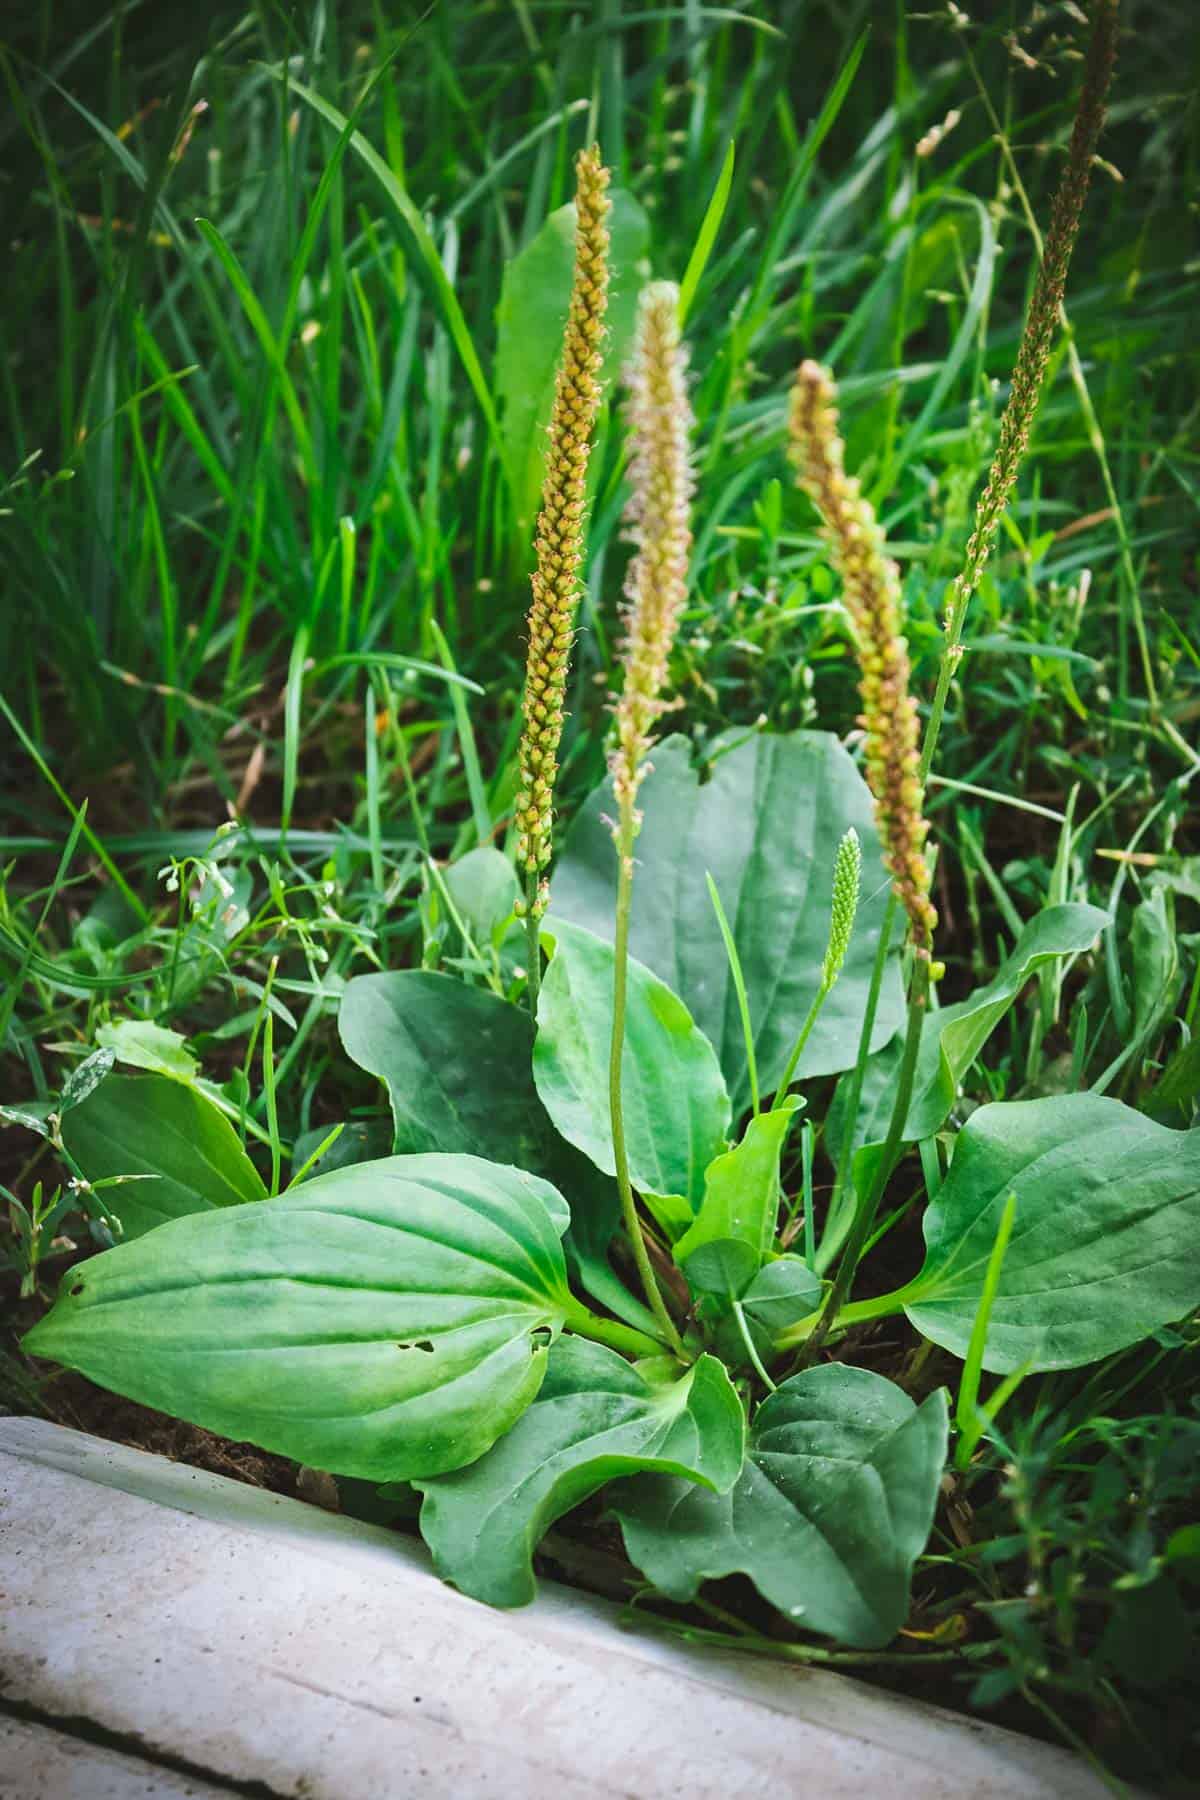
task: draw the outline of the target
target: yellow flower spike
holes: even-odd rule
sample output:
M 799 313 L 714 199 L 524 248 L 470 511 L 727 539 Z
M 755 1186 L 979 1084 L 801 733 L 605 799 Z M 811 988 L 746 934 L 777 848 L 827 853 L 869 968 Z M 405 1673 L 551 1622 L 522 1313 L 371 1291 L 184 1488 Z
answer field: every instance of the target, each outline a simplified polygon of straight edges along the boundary
M 898 897 L 907 912 L 917 952 L 928 957 L 938 918 L 929 897 L 929 873 L 923 852 L 927 832 L 919 770 L 919 726 L 916 703 L 909 692 L 910 662 L 902 630 L 898 569 L 890 559 L 874 511 L 855 478 L 846 475 L 836 407 L 836 391 L 831 374 L 814 361 L 802 363 L 791 393 L 789 416 L 790 454 L 801 484 L 823 516 L 824 534 L 843 579 L 844 599 L 854 630 L 860 667 L 861 722 L 867 735 L 865 766 L 885 855 Z
M 666 684 L 668 661 L 686 596 L 688 561 L 692 540 L 689 513 L 693 484 L 688 443 L 693 421 L 686 388 L 686 357 L 679 326 L 679 290 L 675 284 L 663 281 L 650 284 L 640 298 L 634 351 L 627 377 L 630 389 L 628 413 L 633 445 L 629 474 L 631 493 L 624 520 L 635 549 L 625 584 L 624 688 L 616 707 L 617 743 L 610 762 L 619 814 L 634 813 L 637 792 L 645 772 L 644 758 L 656 720 L 673 704 L 660 697 Z
M 608 174 L 594 146 L 579 153 L 576 163 L 576 226 L 574 278 L 549 428 L 547 458 L 536 534 L 523 709 L 524 725 L 518 753 L 521 781 L 514 814 L 519 831 L 518 862 L 526 877 L 526 909 L 534 919 L 544 911 L 547 898 L 541 876 L 550 860 L 554 791 L 564 716 L 564 699 L 585 545 L 586 479 L 593 431 L 601 397 L 600 383 L 608 284 Z M 531 961 L 536 961 L 536 941 L 531 943 Z

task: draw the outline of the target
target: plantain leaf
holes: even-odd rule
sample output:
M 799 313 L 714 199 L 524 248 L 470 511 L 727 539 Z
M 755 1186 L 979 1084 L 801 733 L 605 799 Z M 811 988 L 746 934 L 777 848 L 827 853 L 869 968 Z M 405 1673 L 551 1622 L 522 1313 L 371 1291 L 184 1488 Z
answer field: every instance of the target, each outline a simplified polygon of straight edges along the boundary
M 845 963 L 800 1060 L 799 1079 L 838 1072 L 853 1067 L 888 890 L 868 790 L 842 744 L 830 733 L 802 731 L 783 736 L 759 734 L 731 749 L 713 745 L 710 777 L 705 783 L 690 764 L 688 741 L 676 735 L 657 745 L 639 800 L 645 817 L 638 841 L 631 937 L 632 954 L 680 996 L 698 1027 L 716 1047 L 736 1115 L 749 1104 L 743 1029 L 729 962 L 705 881 L 711 873 L 727 915 L 745 980 L 761 1090 L 769 1094 L 778 1081 L 819 983 L 829 929 L 833 873 L 838 842 L 852 825 L 863 845 L 862 899 Z M 616 810 L 609 786 L 593 792 L 574 823 L 553 880 L 552 912 L 607 939 L 612 937 L 617 866 L 607 820 Z M 897 949 L 887 968 L 872 1042 L 876 1048 L 892 1038 L 904 1018 Z
M 706 1354 L 677 1380 L 651 1382 L 613 1351 L 579 1338 L 562 1338 L 551 1349 L 543 1388 L 511 1432 L 480 1460 L 454 1474 L 417 1482 L 425 1495 L 420 1526 L 440 1574 L 477 1599 L 501 1606 L 524 1605 L 536 1595 L 531 1556 L 542 1536 L 557 1519 L 615 1477 L 645 1469 L 670 1474 L 720 1490 L 731 1485 L 741 1468 L 745 1435 L 744 1410 L 721 1362 Z
M 706 1168 L 724 1148 L 730 1113 L 729 1100 L 713 1048 L 693 1022 L 685 1006 L 660 980 L 630 959 L 623 1062 L 623 1110 L 632 1182 L 638 1189 L 659 1196 L 681 1196 L 695 1211 L 703 1197 Z M 546 922 L 547 935 L 554 939 L 554 955 L 541 988 L 533 1073 L 539 1095 L 559 1132 L 607 1174 L 615 1173 L 609 1099 L 609 1059 L 612 1024 L 614 955 L 612 947 L 591 933 L 554 918 Z
M 924 1218 L 926 1254 L 923 1270 L 902 1292 L 908 1318 L 924 1336 L 962 1357 L 966 1352 L 1001 1214 L 1010 1193 L 1017 1197 L 1015 1218 L 990 1313 L 982 1366 L 999 1374 L 1027 1364 L 1033 1371 L 1074 1367 L 1121 1350 L 1200 1305 L 1200 1262 L 1194 1250 L 1200 1231 L 1200 1133 L 1169 1130 L 1113 1099 L 1077 1094 L 981 1107 L 959 1133 L 949 1173 Z
M 164 1074 L 112 1075 L 63 1115 L 61 1129 L 65 1146 L 91 1183 L 116 1176 L 153 1176 L 106 1189 L 105 1208 L 120 1220 L 126 1241 L 186 1215 L 263 1199 L 267 1189 L 226 1116 L 196 1088 Z
M 560 1240 L 569 1212 L 557 1191 L 530 1175 L 459 1154 L 389 1158 L 320 1176 L 277 1198 L 175 1220 L 135 1242 L 106 1252 L 67 1275 L 55 1306 L 25 1339 L 25 1349 L 78 1370 L 107 1388 L 206 1428 L 328 1471 L 382 1482 L 438 1473 L 470 1463 L 512 1426 L 542 1385 L 548 1346 L 573 1311 Z
M 877 1648 L 892 1639 L 908 1613 L 911 1571 L 929 1536 L 946 1449 L 948 1416 L 944 1390 L 931 1395 L 919 1408 L 892 1382 L 861 1368 L 830 1363 L 804 1371 L 781 1385 L 760 1407 L 753 1422 L 743 1470 L 731 1489 L 718 1495 L 666 1476 L 639 1477 L 619 1483 L 610 1497 L 631 1559 L 661 1591 L 679 1603 L 693 1600 L 703 1581 L 742 1572 L 793 1623 L 852 1645 Z
M 559 1135 L 534 1086 L 532 1067 L 534 1031 L 527 1013 L 486 990 L 471 988 L 452 976 L 417 970 L 355 977 L 345 987 L 339 1014 L 339 1032 L 348 1055 L 387 1085 L 395 1126 L 394 1148 L 397 1153 L 456 1152 L 511 1164 L 547 1179 L 568 1197 L 573 1219 L 566 1250 L 589 1292 L 630 1324 L 658 1332 L 651 1315 L 628 1295 L 604 1258 L 621 1214 L 616 1185 Z

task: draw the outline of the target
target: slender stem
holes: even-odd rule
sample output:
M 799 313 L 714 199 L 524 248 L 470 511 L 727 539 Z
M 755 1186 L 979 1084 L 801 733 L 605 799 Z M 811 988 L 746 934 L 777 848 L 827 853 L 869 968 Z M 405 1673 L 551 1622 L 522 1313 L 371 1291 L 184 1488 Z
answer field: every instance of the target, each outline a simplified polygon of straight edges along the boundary
M 616 905 L 613 1006 L 609 1075 L 610 1117 L 616 1175 L 624 1220 L 647 1302 L 673 1350 L 682 1355 L 682 1340 L 667 1310 L 649 1258 L 632 1191 L 622 1105 L 622 1066 L 627 996 L 628 946 L 633 874 L 633 845 L 636 832 L 636 818 L 632 796 L 622 798 L 617 836 L 618 886 Z
M 844 1239 L 849 1226 L 845 1211 L 841 1204 L 850 1172 L 854 1134 L 890 945 L 894 921 L 899 904 L 894 889 L 890 893 L 877 948 L 848 1098 L 834 1190 L 816 1259 L 818 1271 L 823 1272 L 833 1258 Z
M 736 1300 L 733 1304 L 734 1315 L 749 1359 L 754 1369 L 770 1392 L 777 1392 L 777 1386 L 764 1367 L 753 1341 L 741 1302 Z
M 663 1342 L 646 1333 L 615 1320 L 602 1317 L 594 1313 L 584 1304 L 571 1295 L 571 1305 L 566 1314 L 565 1324 L 570 1331 L 598 1342 L 634 1358 L 659 1357 L 663 1354 Z
M 885 1187 L 902 1143 L 911 1099 L 925 1016 L 929 982 L 929 961 L 921 956 L 917 961 L 909 1003 L 908 1026 L 887 1135 L 866 1193 L 858 1200 L 849 1235 L 818 1323 L 806 1346 L 810 1360 L 820 1348 L 845 1301 Z
M 831 990 L 831 986 L 822 983 L 818 988 L 776 1089 L 772 1110 L 778 1110 L 786 1096 L 801 1056 L 825 1002 Z
M 525 923 L 527 942 L 526 994 L 531 1015 L 536 1026 L 541 975 L 541 962 L 539 921 L 536 909 L 539 896 L 539 879 L 537 870 L 527 870 L 525 882 Z

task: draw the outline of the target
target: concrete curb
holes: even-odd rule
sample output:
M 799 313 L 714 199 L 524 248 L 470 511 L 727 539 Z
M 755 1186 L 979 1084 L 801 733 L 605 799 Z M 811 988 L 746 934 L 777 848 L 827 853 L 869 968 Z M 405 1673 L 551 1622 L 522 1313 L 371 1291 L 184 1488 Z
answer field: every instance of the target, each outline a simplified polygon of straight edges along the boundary
M 886 1793 L 890 1800 L 1099 1800 L 1108 1790 L 1069 1752 L 868 1688 L 846 1677 L 697 1648 L 621 1627 L 615 1607 L 547 1582 L 536 1605 L 514 1614 L 488 1610 L 436 1581 L 420 1544 L 199 1470 L 33 1419 L 0 1418 L 0 1704 L 42 1733 L 47 1755 L 97 1756 L 94 1785 L 48 1785 L 29 1746 L 0 1735 L 0 1793 L 4 1800 L 48 1800 L 77 1794 L 119 1800 L 235 1792 L 272 1800 L 429 1800 L 628 1797 L 632 1800 L 749 1800 L 813 1794 L 836 1800 Z

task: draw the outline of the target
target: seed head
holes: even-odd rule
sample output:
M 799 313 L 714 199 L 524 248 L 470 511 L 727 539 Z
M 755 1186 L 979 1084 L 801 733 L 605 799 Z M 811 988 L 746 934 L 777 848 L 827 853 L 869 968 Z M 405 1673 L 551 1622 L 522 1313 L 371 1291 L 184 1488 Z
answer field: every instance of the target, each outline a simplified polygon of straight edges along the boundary
M 544 870 L 550 859 L 554 792 L 564 715 L 563 705 L 584 552 L 586 476 L 592 435 L 601 396 L 600 384 L 608 281 L 608 173 L 595 147 L 582 151 L 576 161 L 576 226 L 574 278 L 551 417 L 541 505 L 536 530 L 523 709 L 524 723 L 518 756 L 522 784 L 515 805 L 519 863 L 532 876 Z M 545 893 L 540 892 L 535 910 L 544 911 Z
M 1012 376 L 1009 398 L 1001 419 L 996 450 L 985 487 L 979 499 L 962 570 L 952 591 L 946 628 L 963 615 L 977 587 L 1026 450 L 1045 375 L 1054 329 L 1060 314 L 1068 269 L 1090 180 L 1091 167 L 1105 116 L 1105 99 L 1115 64 L 1118 0 L 1094 0 L 1093 21 L 1079 101 L 1062 178 L 1054 198 L 1040 266 Z
M 679 290 L 674 283 L 656 281 L 643 290 L 639 303 L 633 356 L 627 375 L 629 394 L 627 413 L 632 435 L 631 494 L 624 519 L 635 550 L 625 584 L 624 688 L 616 707 L 617 743 L 611 759 L 615 796 L 621 809 L 632 808 L 644 773 L 643 760 L 655 722 L 672 704 L 660 698 L 667 678 L 669 656 L 685 600 L 691 536 L 688 510 L 694 485 L 688 457 L 692 417 L 686 390 L 686 356 L 679 327 Z
M 829 939 L 822 967 L 821 985 L 827 992 L 834 986 L 846 956 L 856 916 L 860 892 L 861 851 L 857 832 L 851 826 L 840 840 L 835 860 Z
M 886 863 L 893 876 L 897 895 L 908 913 L 917 950 L 928 956 L 936 921 L 923 849 L 928 827 L 922 813 L 923 797 L 919 773 L 919 728 L 916 703 L 909 692 L 910 660 L 902 631 L 898 570 L 886 553 L 883 536 L 872 507 L 855 478 L 846 476 L 833 379 L 817 362 L 804 361 L 792 389 L 789 416 L 790 453 L 800 484 L 814 501 L 824 520 L 824 534 L 842 576 L 845 602 L 854 630 L 861 677 L 862 725 L 866 733 L 866 777 L 873 796 Z

